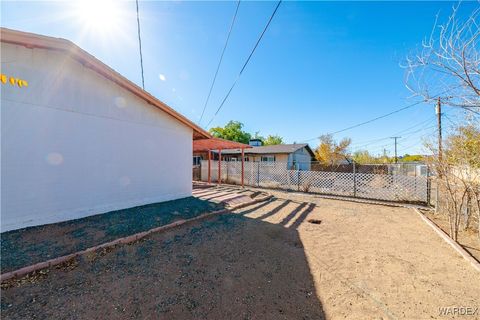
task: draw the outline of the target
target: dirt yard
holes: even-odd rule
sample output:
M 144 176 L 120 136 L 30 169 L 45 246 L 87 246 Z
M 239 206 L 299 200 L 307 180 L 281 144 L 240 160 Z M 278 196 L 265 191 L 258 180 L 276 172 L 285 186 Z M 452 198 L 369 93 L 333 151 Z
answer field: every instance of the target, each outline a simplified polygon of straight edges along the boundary
M 247 217 L 285 226 L 289 228 L 296 228 L 304 248 L 320 302 L 328 319 L 354 318 L 358 319 L 389 318 L 421 319 L 446 318 L 439 315 L 439 307 L 463 306 L 480 308 L 480 274 L 476 271 L 422 221 L 412 209 L 363 204 L 344 201 L 322 199 L 318 197 L 277 191 L 270 191 L 278 198 L 274 201 L 255 210 L 247 209 L 239 211 Z M 308 220 L 321 220 L 320 225 L 308 223 Z M 480 311 L 475 316 L 469 318 L 480 319 Z
M 139 242 L 81 258 L 66 265 L 48 270 L 18 281 L 10 281 L 2 285 L 1 307 L 3 319 L 59 318 L 172 319 L 395 319 L 448 319 L 438 313 L 441 307 L 480 307 L 480 275 L 435 234 L 411 209 L 372 205 L 300 196 L 274 191 L 275 198 L 271 201 L 256 204 L 242 209 L 151 236 Z M 236 192 L 230 188 L 222 187 L 229 192 Z M 467 319 L 480 318 L 478 314 Z
M 477 231 L 472 229 L 463 230 L 459 230 L 458 238 L 457 240 L 460 245 L 474 257 L 478 261 L 480 261 L 480 240 Z M 449 234 L 450 228 L 447 216 L 439 213 L 435 214 L 431 211 L 422 211 L 426 216 L 446 233 Z

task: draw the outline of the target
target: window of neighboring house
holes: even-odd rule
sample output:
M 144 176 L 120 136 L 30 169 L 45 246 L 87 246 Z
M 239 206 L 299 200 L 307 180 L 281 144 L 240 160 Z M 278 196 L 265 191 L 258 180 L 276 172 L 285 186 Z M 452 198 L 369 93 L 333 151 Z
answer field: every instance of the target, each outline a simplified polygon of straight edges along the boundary
M 224 160 L 227 161 L 238 161 L 237 157 L 225 157 Z
M 262 156 L 261 159 L 262 162 L 275 162 L 275 156 L 267 155 L 269 156 Z
M 200 165 L 202 158 L 201 156 L 193 156 L 193 165 Z
M 291 169 L 293 170 L 297 170 L 298 169 L 298 165 L 296 160 L 294 159 L 292 163 L 292 168 Z

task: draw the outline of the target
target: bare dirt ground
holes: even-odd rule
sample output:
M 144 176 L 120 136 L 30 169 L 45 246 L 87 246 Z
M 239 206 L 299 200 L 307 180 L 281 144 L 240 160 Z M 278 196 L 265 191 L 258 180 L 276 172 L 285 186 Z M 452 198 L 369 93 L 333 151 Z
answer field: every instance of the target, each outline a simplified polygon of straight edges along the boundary
M 421 319 L 442 318 L 439 314 L 439 307 L 461 306 L 480 307 L 480 274 L 444 242 L 410 209 L 323 199 L 313 196 L 293 194 L 280 191 L 271 191 L 278 199 L 256 210 L 246 209 L 238 211 L 248 217 L 272 223 L 296 228 L 303 245 L 315 283 L 318 297 L 323 307 L 326 318 L 331 319 L 351 318 L 358 319 L 389 318 Z M 310 219 L 321 220 L 321 225 L 308 223 Z M 480 313 L 476 313 L 472 318 L 480 319 Z M 303 206 L 293 217 L 292 212 Z M 306 214 L 303 208 L 310 212 Z
M 225 214 L 150 236 L 142 241 L 84 257 L 58 268 L 53 268 L 19 281 L 3 283 L 1 301 L 2 318 L 9 319 L 135 319 L 324 319 L 444 319 L 438 308 L 459 306 L 480 307 L 480 275 L 435 234 L 411 209 L 380 206 L 302 196 L 281 192 L 272 192 L 277 198 L 238 210 L 232 214 Z M 235 192 L 224 185 L 225 192 Z M 467 319 L 480 318 L 478 314 Z
M 471 228 L 466 230 L 460 230 L 458 236 L 457 242 L 466 250 L 478 261 L 480 261 L 480 239 L 477 232 Z M 423 211 L 422 213 L 424 214 L 446 233 L 449 234 L 449 224 L 448 219 L 446 215 L 440 214 L 435 214 L 430 211 Z

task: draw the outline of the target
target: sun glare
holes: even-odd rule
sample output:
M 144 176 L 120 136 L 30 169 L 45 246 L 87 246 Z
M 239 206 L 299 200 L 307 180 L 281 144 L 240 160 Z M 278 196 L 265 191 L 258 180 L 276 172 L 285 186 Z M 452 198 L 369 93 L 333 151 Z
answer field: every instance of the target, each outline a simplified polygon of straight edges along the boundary
M 122 11 L 120 5 L 121 1 L 105 0 L 80 0 L 75 2 L 74 14 L 81 25 L 89 32 L 93 32 L 104 35 L 110 35 L 116 32 L 120 27 L 122 20 Z

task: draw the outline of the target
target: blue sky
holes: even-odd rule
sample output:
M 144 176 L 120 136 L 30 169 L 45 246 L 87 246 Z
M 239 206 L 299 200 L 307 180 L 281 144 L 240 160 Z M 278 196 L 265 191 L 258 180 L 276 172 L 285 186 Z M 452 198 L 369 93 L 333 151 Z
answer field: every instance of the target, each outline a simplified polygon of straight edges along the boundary
M 229 98 L 211 126 L 223 125 L 230 120 L 243 121 L 246 130 L 264 135 L 279 134 L 289 143 L 308 140 L 313 147 L 317 144 L 316 136 L 338 130 L 389 112 L 416 101 L 404 86 L 404 71 L 400 66 L 406 55 L 418 48 L 423 38 L 430 33 L 437 12 L 441 22 L 450 13 L 453 2 L 283 2 L 267 32 Z M 140 10 L 146 90 L 194 121 L 198 122 L 237 2 L 183 2 L 140 1 Z M 118 17 L 115 29 L 110 25 L 100 30 L 86 27 L 85 12 L 78 13 L 78 2 L 48 2 L 2 1 L 1 26 L 63 38 L 71 40 L 137 84 L 141 85 L 135 11 L 135 2 L 115 2 L 116 10 L 104 10 L 105 20 L 113 13 Z M 388 136 L 399 135 L 404 137 L 399 142 L 399 154 L 422 152 L 422 138 L 434 135 L 434 106 L 421 104 L 397 114 L 358 128 L 337 134 L 335 138 L 350 137 L 353 141 L 352 149 L 367 149 L 376 154 L 386 148 L 390 155 L 393 151 L 393 141 Z M 242 2 L 213 92 L 201 126 L 207 124 L 234 80 L 262 30 L 275 6 L 276 2 Z M 461 9 L 467 12 L 479 3 L 466 2 Z

